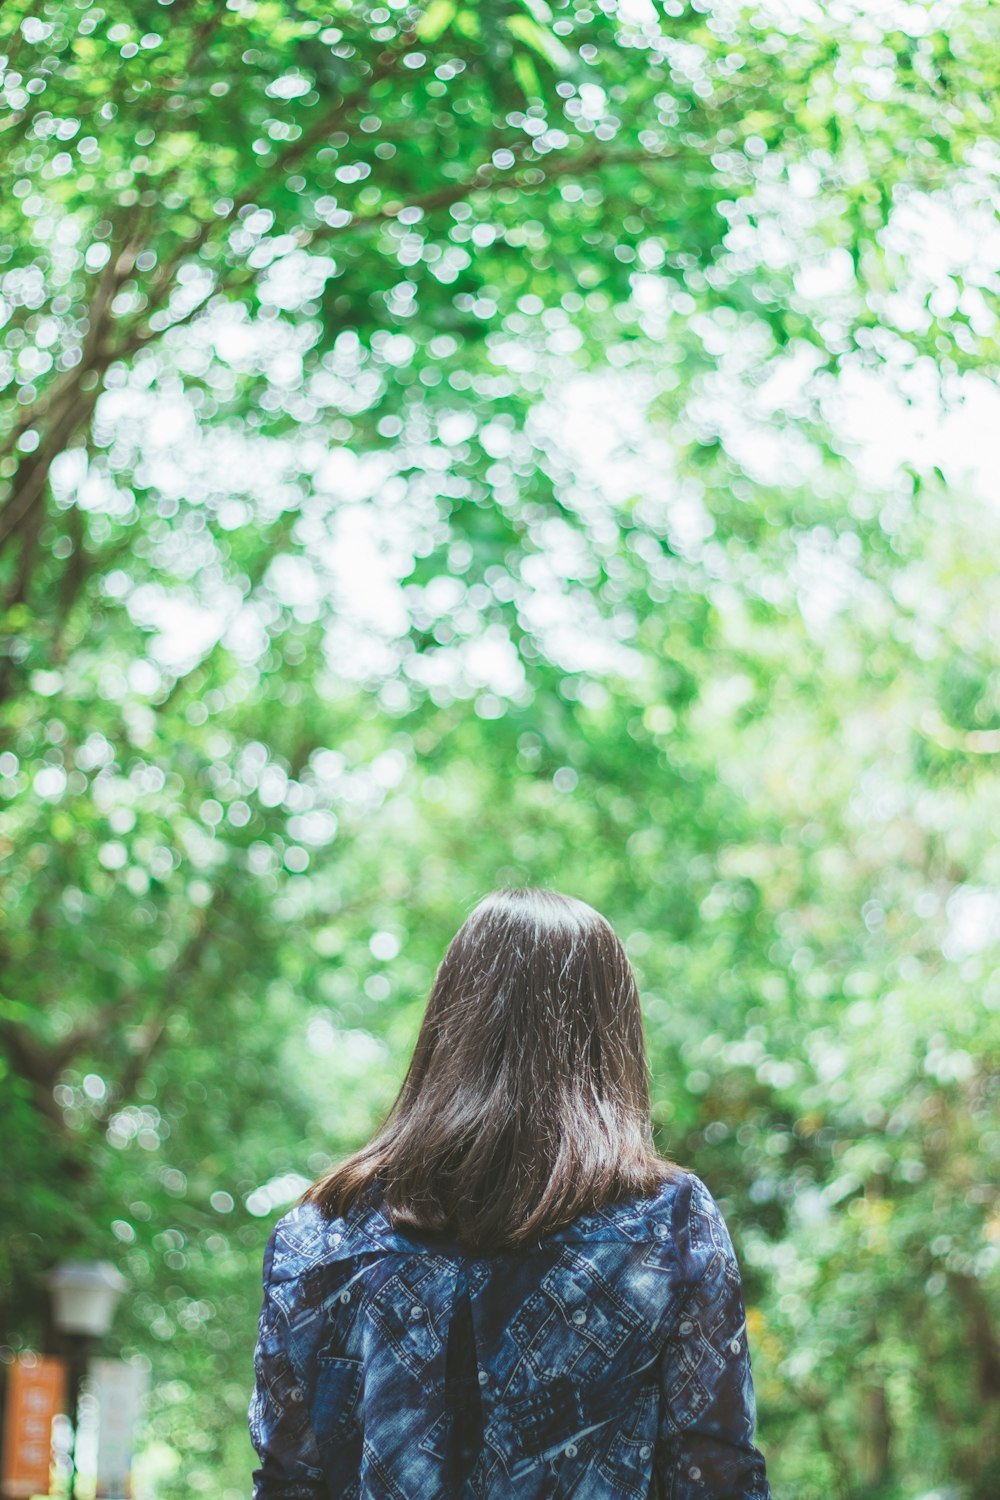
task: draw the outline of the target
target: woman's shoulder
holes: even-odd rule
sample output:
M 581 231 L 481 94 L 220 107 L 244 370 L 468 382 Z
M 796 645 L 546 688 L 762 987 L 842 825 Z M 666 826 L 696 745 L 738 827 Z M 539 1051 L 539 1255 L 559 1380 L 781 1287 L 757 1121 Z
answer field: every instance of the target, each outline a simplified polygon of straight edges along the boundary
M 546 1237 L 535 1247 L 536 1251 L 561 1244 L 596 1245 L 609 1242 L 660 1245 L 671 1258 L 697 1256 L 699 1248 L 729 1248 L 728 1233 L 714 1196 L 697 1172 L 675 1165 L 654 1192 L 612 1202 L 583 1214 Z M 316 1203 L 305 1200 L 286 1212 L 272 1227 L 264 1257 L 264 1284 L 292 1281 L 319 1267 L 343 1261 L 433 1249 L 437 1255 L 463 1254 L 459 1245 L 426 1244 L 424 1238 L 396 1232 L 387 1214 L 373 1201 L 358 1203 L 341 1216 L 328 1217 Z M 532 1252 L 530 1245 L 516 1252 L 517 1258 Z M 511 1252 L 499 1252 L 503 1260 Z
M 386 1235 L 391 1234 L 390 1226 L 383 1215 L 361 1207 L 349 1210 L 345 1216 L 328 1216 L 315 1201 L 300 1202 L 278 1219 L 271 1229 L 264 1257 L 264 1282 L 271 1283 L 292 1280 L 320 1265 L 326 1265 L 357 1253 L 359 1249 L 386 1249 Z
M 691 1170 L 673 1165 L 670 1173 L 653 1192 L 611 1202 L 595 1210 L 585 1213 L 554 1235 L 555 1240 L 587 1240 L 620 1239 L 638 1241 L 660 1241 L 677 1236 L 690 1213 L 692 1203 L 711 1196 L 701 1179 Z

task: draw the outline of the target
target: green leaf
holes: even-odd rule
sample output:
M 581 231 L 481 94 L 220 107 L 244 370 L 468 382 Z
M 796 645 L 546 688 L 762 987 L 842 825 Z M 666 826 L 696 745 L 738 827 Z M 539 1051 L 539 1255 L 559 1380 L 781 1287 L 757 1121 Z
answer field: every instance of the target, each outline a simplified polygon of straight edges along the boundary
M 451 24 L 456 15 L 458 8 L 456 0 L 432 0 L 426 10 L 419 18 L 414 27 L 415 33 L 421 41 L 429 44 L 437 40 Z
M 543 90 L 537 70 L 531 59 L 522 53 L 517 53 L 514 58 L 512 65 L 514 74 L 523 92 L 528 99 L 539 99 L 543 97 Z
M 573 55 L 555 35 L 528 16 L 512 16 L 507 19 L 506 24 L 508 31 L 539 55 L 554 69 L 561 72 L 569 71 L 575 63 Z

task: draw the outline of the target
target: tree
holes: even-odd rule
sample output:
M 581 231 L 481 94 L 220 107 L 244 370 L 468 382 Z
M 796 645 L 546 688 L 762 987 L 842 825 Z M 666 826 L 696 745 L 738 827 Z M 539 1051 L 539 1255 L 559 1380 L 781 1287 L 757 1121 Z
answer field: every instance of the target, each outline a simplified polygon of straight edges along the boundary
M 983 618 L 962 619 L 923 657 L 910 645 L 922 608 L 958 599 L 967 565 L 940 566 L 920 608 L 895 596 L 962 526 L 917 474 L 877 497 L 855 475 L 824 406 L 843 368 L 925 369 L 947 386 L 990 358 L 989 272 L 955 271 L 949 288 L 920 284 L 899 237 L 929 203 L 986 201 L 995 14 L 968 3 L 940 30 L 679 6 L 254 4 L 28 5 L 8 0 L 2 197 L 3 431 L 0 507 L 3 1030 L 10 1109 L 6 1339 L 40 1337 L 45 1257 L 118 1239 L 135 1288 L 122 1338 L 157 1365 L 155 1431 L 184 1457 L 164 1492 L 240 1485 L 247 1461 L 243 1416 L 263 1215 L 364 1133 L 391 1095 L 436 957 L 472 896 L 501 880 L 568 881 L 619 921 L 643 970 L 664 1140 L 714 1166 L 744 1220 L 767 1404 L 790 1494 L 892 1493 L 892 1474 L 926 1476 L 925 1425 L 935 1431 L 935 1473 L 986 1499 L 996 1323 L 982 1238 L 994 1210 L 974 1132 L 995 1094 L 996 1027 L 982 1015 L 961 1047 L 948 1029 L 965 980 L 903 978 L 912 1045 L 885 1086 L 897 1107 L 880 1115 L 856 1067 L 894 1035 L 892 994 L 923 932 L 877 920 L 895 901 L 989 884 L 975 734 L 995 733 Z M 561 429 L 558 391 L 586 369 L 669 433 L 660 474 L 610 497 L 643 423 L 590 474 L 597 410 Z M 861 778 L 879 773 L 912 811 L 897 869 L 863 839 L 849 800 Z M 923 799 L 945 771 L 960 778 L 969 848 L 956 865 L 923 832 Z M 857 620 L 804 605 L 817 570 L 861 592 Z M 917 1378 L 912 1323 L 941 1295 L 935 1381 Z M 768 477 L 747 441 L 746 420 L 782 380 L 757 430 L 781 434 L 782 470 Z M 875 748 L 882 724 L 921 713 L 933 701 L 935 732 Z M 938 1191 L 965 1204 L 954 1244 L 932 1250 Z M 960 1372 L 967 1328 L 975 1330 L 976 1392 Z M 778 1272 L 791 1265 L 802 1289 L 788 1301 Z M 913 1142 L 932 1120 L 932 1152 Z

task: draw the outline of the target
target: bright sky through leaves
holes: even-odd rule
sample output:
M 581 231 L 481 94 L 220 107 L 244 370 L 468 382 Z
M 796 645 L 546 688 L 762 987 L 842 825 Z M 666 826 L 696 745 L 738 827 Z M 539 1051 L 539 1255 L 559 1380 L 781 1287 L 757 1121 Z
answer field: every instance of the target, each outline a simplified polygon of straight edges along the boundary
M 1000 986 L 998 548 L 995 484 L 997 263 L 997 6 L 985 3 L 689 5 L 680 0 L 374 4 L 306 0 L 5 0 L 0 22 L 0 1028 L 7 1155 L 0 1360 L 43 1339 L 46 1269 L 63 1257 L 112 1259 L 131 1279 L 110 1350 L 149 1364 L 153 1391 L 142 1462 L 154 1500 L 243 1496 L 252 1462 L 245 1421 L 265 1233 L 303 1184 L 364 1138 L 394 1096 L 442 948 L 477 896 L 500 883 L 547 883 L 585 897 L 615 921 L 640 974 L 662 1147 L 701 1172 L 733 1224 L 745 1276 L 763 1444 L 782 1497 L 995 1500 L 1000 1312 Z

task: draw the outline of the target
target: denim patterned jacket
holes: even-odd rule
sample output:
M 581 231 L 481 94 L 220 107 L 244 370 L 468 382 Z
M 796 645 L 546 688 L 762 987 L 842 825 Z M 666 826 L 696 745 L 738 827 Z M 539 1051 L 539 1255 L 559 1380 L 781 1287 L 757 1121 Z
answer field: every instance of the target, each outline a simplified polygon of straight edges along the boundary
M 615 1205 L 585 1216 L 531 1248 L 478 1257 L 445 1240 L 397 1233 L 377 1206 L 354 1207 L 345 1218 L 327 1220 L 313 1204 L 295 1207 L 274 1226 L 265 1251 L 261 1313 L 248 1425 L 261 1465 L 253 1473 L 255 1500 L 557 1500 L 571 1495 L 581 1500 L 771 1500 L 763 1456 L 753 1444 L 756 1413 L 739 1268 L 721 1212 L 701 1178 L 687 1172 L 651 1198 Z

